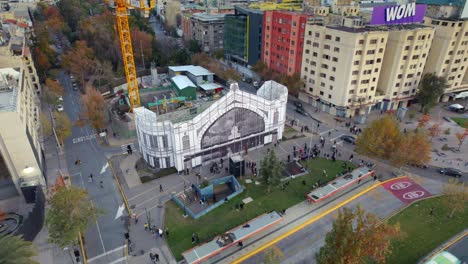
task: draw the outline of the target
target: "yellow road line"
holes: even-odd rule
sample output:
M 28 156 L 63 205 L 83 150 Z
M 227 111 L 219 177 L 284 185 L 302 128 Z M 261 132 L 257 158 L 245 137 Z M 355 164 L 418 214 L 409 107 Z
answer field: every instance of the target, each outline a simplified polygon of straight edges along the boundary
M 329 209 L 311 218 L 305 222 L 271 240 L 250 252 L 245 255 L 238 258 L 231 263 L 237 264 L 242 262 L 246 260 L 256 254 L 275 244 L 289 236 L 295 233 L 309 225 L 315 222 L 334 211 L 345 205 L 358 198 L 364 194 L 378 187 L 387 182 L 395 180 L 400 178 L 404 178 L 407 176 L 402 176 L 390 179 L 373 185 L 343 201 Z
M 128 201 L 121 185 L 119 180 L 116 175 L 114 171 L 114 169 L 109 159 L 107 161 L 114 177 L 117 184 L 119 190 L 122 196 L 125 206 L 130 217 L 132 216 L 132 212 L 130 207 L 129 206 Z
M 446 249 L 456 243 L 460 240 L 467 236 L 468 234 L 468 232 L 465 232 L 458 237 L 449 243 L 439 250 L 435 252 L 426 258 L 424 259 L 428 260 L 432 258 L 433 257 Z
M 82 239 L 82 236 L 80 231 L 79 234 L 79 238 L 80 246 L 82 254 L 83 264 L 87 264 L 87 260 L 86 253 Z

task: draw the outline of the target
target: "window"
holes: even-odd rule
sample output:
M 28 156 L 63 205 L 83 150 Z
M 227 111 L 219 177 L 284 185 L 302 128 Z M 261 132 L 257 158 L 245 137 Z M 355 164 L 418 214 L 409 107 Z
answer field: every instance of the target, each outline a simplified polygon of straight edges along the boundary
M 398 74 L 397 77 L 399 79 L 401 79 L 403 75 L 402 74 Z
M 322 54 L 322 58 L 329 60 L 330 59 L 329 55 L 324 54 L 323 56 Z
M 326 78 L 326 74 L 324 73 L 320 73 L 320 77 L 325 78 Z
M 309 54 L 310 52 L 307 48 L 305 51 L 306 54 Z
M 313 54 L 313 57 L 317 57 L 318 56 L 317 52 L 313 52 L 312 56 Z
M 335 79 L 335 77 L 331 76 L 328 78 L 332 81 L 336 80 Z
M 318 48 L 319 47 L 319 43 L 315 42 L 313 43 L 313 47 L 317 47 Z
M 409 74 L 408 73 L 407 78 L 413 78 L 414 76 L 414 74 Z
M 329 50 L 330 50 L 330 45 L 324 45 L 324 49 Z
M 334 57 L 332 59 L 333 62 L 338 62 L 338 58 Z
M 349 90 L 349 94 L 354 94 L 354 90 Z
M 332 39 L 331 35 L 328 35 L 328 33 L 325 37 L 326 40 L 331 40 Z
M 336 47 L 334 48 L 334 52 L 339 52 L 340 50 L 340 48 Z
M 419 59 L 419 55 L 414 55 L 412 58 L 413 60 L 418 59 Z
M 405 50 L 409 50 L 410 48 L 410 46 L 405 46 Z
M 375 61 L 378 63 L 382 62 L 381 61 L 381 58 L 379 58 Z
M 412 36 L 408 36 L 407 39 L 409 41 L 413 40 L 415 38 Z
M 322 64 L 321 67 L 325 69 L 328 69 L 328 65 L 324 64 Z
M 358 75 L 359 73 L 359 71 L 355 70 L 356 71 L 352 71 L 352 75 Z
M 333 86 L 331 84 L 329 87 L 330 90 L 333 90 Z
M 379 53 L 383 53 L 383 48 L 380 48 L 379 51 Z
M 340 37 L 335 37 L 335 41 L 337 42 L 340 42 Z
M 332 67 L 332 71 L 335 72 L 336 71 L 336 67 Z
M 320 95 L 324 95 L 324 92 L 322 91 L 320 91 Z
M 167 135 L 164 135 L 162 136 L 163 148 L 167 148 L 169 146 L 168 143 L 168 139 Z
M 376 44 L 377 43 L 377 39 L 371 39 L 370 42 L 370 44 Z
M 333 97 L 329 94 L 328 97 L 330 99 Z
M 360 44 L 364 44 L 364 39 L 363 41 L 362 39 L 357 42 Z
M 315 33 L 315 37 L 318 38 L 320 37 L 320 35 L 317 31 L 317 33 Z M 309 35 L 311 35 L 310 33 Z
M 362 50 L 357 50 L 355 53 L 355 55 L 362 55 Z
M 353 85 L 357 84 L 357 80 L 352 80 L 351 83 Z
M 371 55 L 375 54 L 375 50 L 368 50 L 367 53 L 367 55 Z
M 374 64 L 374 60 L 367 60 L 366 63 L 366 65 Z
M 325 87 L 325 83 L 323 82 L 321 82 L 321 86 L 324 87 Z
M 406 56 L 402 56 L 404 57 L 401 59 L 406 60 L 407 60 L 408 56 L 404 55 Z
M 355 61 L 354 60 L 354 65 L 359 65 L 360 61 L 359 63 L 359 60 Z
M 183 148 L 184 150 L 188 150 L 190 147 L 190 142 L 189 137 L 188 135 L 184 135 L 182 138 L 182 142 Z

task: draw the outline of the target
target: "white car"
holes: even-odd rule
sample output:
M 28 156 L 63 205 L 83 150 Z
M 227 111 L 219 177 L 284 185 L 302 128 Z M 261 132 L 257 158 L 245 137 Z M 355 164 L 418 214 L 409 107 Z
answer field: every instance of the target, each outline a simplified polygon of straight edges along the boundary
M 59 112 L 63 112 L 64 110 L 64 109 L 63 105 L 59 104 L 58 106 L 57 104 L 56 110 Z
M 61 102 L 63 102 L 63 97 L 62 96 L 58 96 L 57 100 Z
M 253 84 L 254 87 L 258 87 L 259 85 L 260 84 L 256 81 L 254 81 Z

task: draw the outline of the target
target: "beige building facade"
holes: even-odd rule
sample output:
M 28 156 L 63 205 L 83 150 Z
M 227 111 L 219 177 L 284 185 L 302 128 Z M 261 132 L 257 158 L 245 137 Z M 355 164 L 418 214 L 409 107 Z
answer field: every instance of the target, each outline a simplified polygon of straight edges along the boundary
M 468 77 L 467 73 L 468 67 L 468 21 L 453 21 L 425 18 L 425 23 L 435 28 L 435 33 L 430 52 L 424 69 L 424 73 L 434 73 L 439 76 L 446 76 L 448 86 L 441 101 L 446 101 L 454 97 L 459 93 L 468 90 Z
M 371 28 L 353 28 L 341 26 L 325 26 L 308 23 L 306 29 L 304 51 L 301 73 L 304 83 L 305 99 L 313 105 L 318 111 L 322 111 L 339 116 L 346 117 L 364 114 L 378 100 L 384 99 L 376 93 L 385 50 L 388 38 L 388 31 Z
M 0 199 L 7 198 L 22 193 L 21 188 L 27 186 L 45 186 L 45 180 L 43 174 L 43 157 L 42 146 L 40 140 L 40 133 L 41 127 L 39 119 L 40 115 L 40 101 L 39 97 L 41 92 L 39 81 L 28 47 L 23 44 L 23 51 L 21 55 L 15 56 L 9 53 L 9 46 L 0 47 L 0 60 L 4 62 L 0 71 L 0 122 L 2 125 L 0 127 Z M 14 63 L 7 67 L 8 62 Z
M 434 28 L 426 26 L 413 24 L 415 25 L 397 26 L 399 27 L 389 28 L 388 39 L 384 54 L 384 58 L 377 88 L 379 93 L 384 95 L 384 99 L 383 104 L 377 108 L 385 110 L 394 110 L 400 107 L 407 107 L 409 103 L 415 98 L 428 56 L 434 35 Z

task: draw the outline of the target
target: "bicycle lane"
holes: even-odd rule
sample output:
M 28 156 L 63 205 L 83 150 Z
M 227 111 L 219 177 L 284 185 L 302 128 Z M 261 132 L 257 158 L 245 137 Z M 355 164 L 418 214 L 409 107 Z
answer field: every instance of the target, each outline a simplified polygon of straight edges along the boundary
M 282 255 L 283 263 L 315 263 L 315 255 L 323 244 L 326 233 L 332 228 L 332 224 L 336 217 L 337 213 L 337 209 L 342 207 L 355 208 L 359 204 L 365 211 L 374 213 L 381 219 L 385 219 L 410 203 L 423 198 L 440 192 L 440 187 L 436 187 L 437 183 L 430 180 L 421 180 L 419 176 L 414 180 L 408 177 L 393 179 L 380 183 L 379 185 L 357 197 L 352 197 L 348 200 L 341 203 L 327 211 L 326 214 L 314 216 L 303 225 L 295 229 L 291 230 L 290 234 L 286 234 L 281 235 L 276 243 L 267 246 L 275 247 L 277 251 Z M 248 253 L 244 252 L 244 256 L 238 255 L 237 259 L 233 263 L 262 263 L 265 257 L 264 250 L 267 244 L 261 245 L 257 245 L 257 248 Z M 401 192 L 407 188 L 407 192 Z M 398 189 L 399 193 L 392 189 Z

